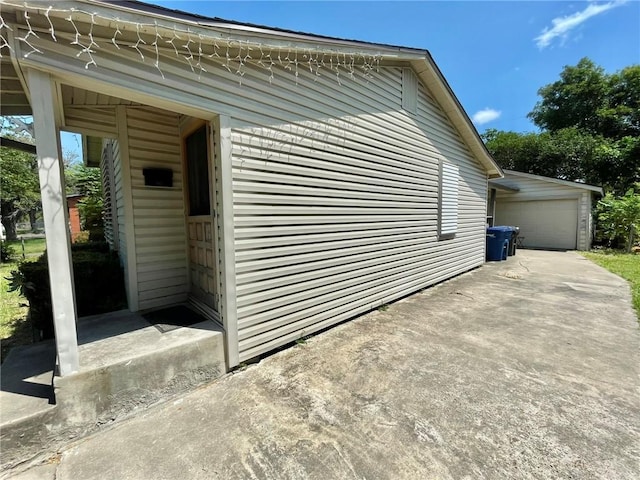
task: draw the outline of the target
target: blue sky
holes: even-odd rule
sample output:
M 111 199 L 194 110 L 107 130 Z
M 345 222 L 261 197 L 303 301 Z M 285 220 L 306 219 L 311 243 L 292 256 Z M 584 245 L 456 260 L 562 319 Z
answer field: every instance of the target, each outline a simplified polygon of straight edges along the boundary
M 295 2 L 151 1 L 159 5 L 210 16 L 344 38 L 421 48 L 429 50 L 470 116 L 487 108 L 501 112 L 500 118 L 477 126 L 481 132 L 487 127 L 520 131 L 536 129 L 525 117 L 536 102 L 538 88 L 557 79 L 563 65 L 574 65 L 586 55 L 611 73 L 628 65 L 640 63 L 640 2 L 545 2 L 471 2 L 387 2 L 299 1 Z M 553 29 L 555 20 L 557 28 L 540 40 L 543 31 Z
M 574 65 L 583 57 L 589 57 L 608 72 L 614 72 L 628 65 L 640 63 L 640 2 L 619 0 L 558 2 L 548 1 L 523 2 L 443 1 L 400 2 L 378 1 L 357 2 L 335 1 L 298 1 L 290 2 L 252 1 L 172 1 L 146 0 L 157 5 L 215 17 L 336 37 L 421 48 L 429 50 L 479 131 L 483 132 L 487 128 L 520 131 L 537 130 L 526 117 L 538 99 L 537 90 L 542 86 L 557 80 L 564 65 Z

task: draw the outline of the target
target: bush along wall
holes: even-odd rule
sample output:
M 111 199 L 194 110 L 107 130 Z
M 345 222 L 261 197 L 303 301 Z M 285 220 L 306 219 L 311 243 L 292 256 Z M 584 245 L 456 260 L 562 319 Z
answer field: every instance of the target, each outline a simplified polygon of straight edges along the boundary
M 109 251 L 108 245 L 103 242 L 91 242 L 72 245 L 72 256 L 77 314 L 79 317 L 119 310 L 127 307 L 123 271 L 116 253 Z M 12 289 L 19 289 L 29 302 L 32 321 L 37 339 L 53 338 L 54 334 L 51 297 L 46 252 L 35 262 L 23 262 L 18 267 L 18 271 L 12 272 Z

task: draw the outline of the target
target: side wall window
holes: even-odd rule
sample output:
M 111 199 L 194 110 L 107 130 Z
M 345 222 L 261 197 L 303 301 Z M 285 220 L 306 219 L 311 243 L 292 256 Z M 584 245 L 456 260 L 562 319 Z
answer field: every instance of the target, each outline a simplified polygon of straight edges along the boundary
M 457 166 L 441 161 L 440 166 L 440 195 L 439 199 L 440 203 L 439 214 L 438 236 L 440 240 L 450 239 L 454 237 L 457 231 L 458 223 L 458 197 L 459 169 Z

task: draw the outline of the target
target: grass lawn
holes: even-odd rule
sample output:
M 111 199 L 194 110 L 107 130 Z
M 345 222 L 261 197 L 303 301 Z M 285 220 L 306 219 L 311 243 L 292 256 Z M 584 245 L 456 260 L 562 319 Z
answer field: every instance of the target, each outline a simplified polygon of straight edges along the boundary
M 604 251 L 602 252 L 585 252 L 584 255 L 588 259 L 627 280 L 631 286 L 633 301 L 633 306 L 640 317 L 640 255 L 613 251 Z
M 45 238 L 35 238 L 33 239 L 24 239 L 24 251 L 26 259 L 31 259 L 35 260 L 44 252 L 45 248 Z M 21 241 L 20 240 L 16 241 L 5 242 L 9 245 L 12 246 L 15 251 L 16 255 L 16 259 L 22 259 L 22 248 Z
M 31 325 L 27 322 L 28 302 L 19 292 L 8 292 L 10 272 L 17 268 L 18 261 L 22 259 L 22 251 L 21 242 L 6 242 L 14 247 L 16 255 L 14 261 L 7 263 L 0 263 L 0 324 L 1 360 L 3 361 L 10 348 L 14 346 L 32 343 L 32 332 Z M 36 260 L 45 249 L 45 239 L 30 239 L 25 241 L 25 256 L 27 261 Z

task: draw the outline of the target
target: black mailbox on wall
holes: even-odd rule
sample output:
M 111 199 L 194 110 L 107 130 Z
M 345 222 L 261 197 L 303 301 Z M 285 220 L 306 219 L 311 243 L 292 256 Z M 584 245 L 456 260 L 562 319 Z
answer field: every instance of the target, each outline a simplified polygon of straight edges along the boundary
M 145 186 L 166 187 L 173 187 L 173 170 L 164 168 L 143 168 L 143 174 L 145 181 Z

